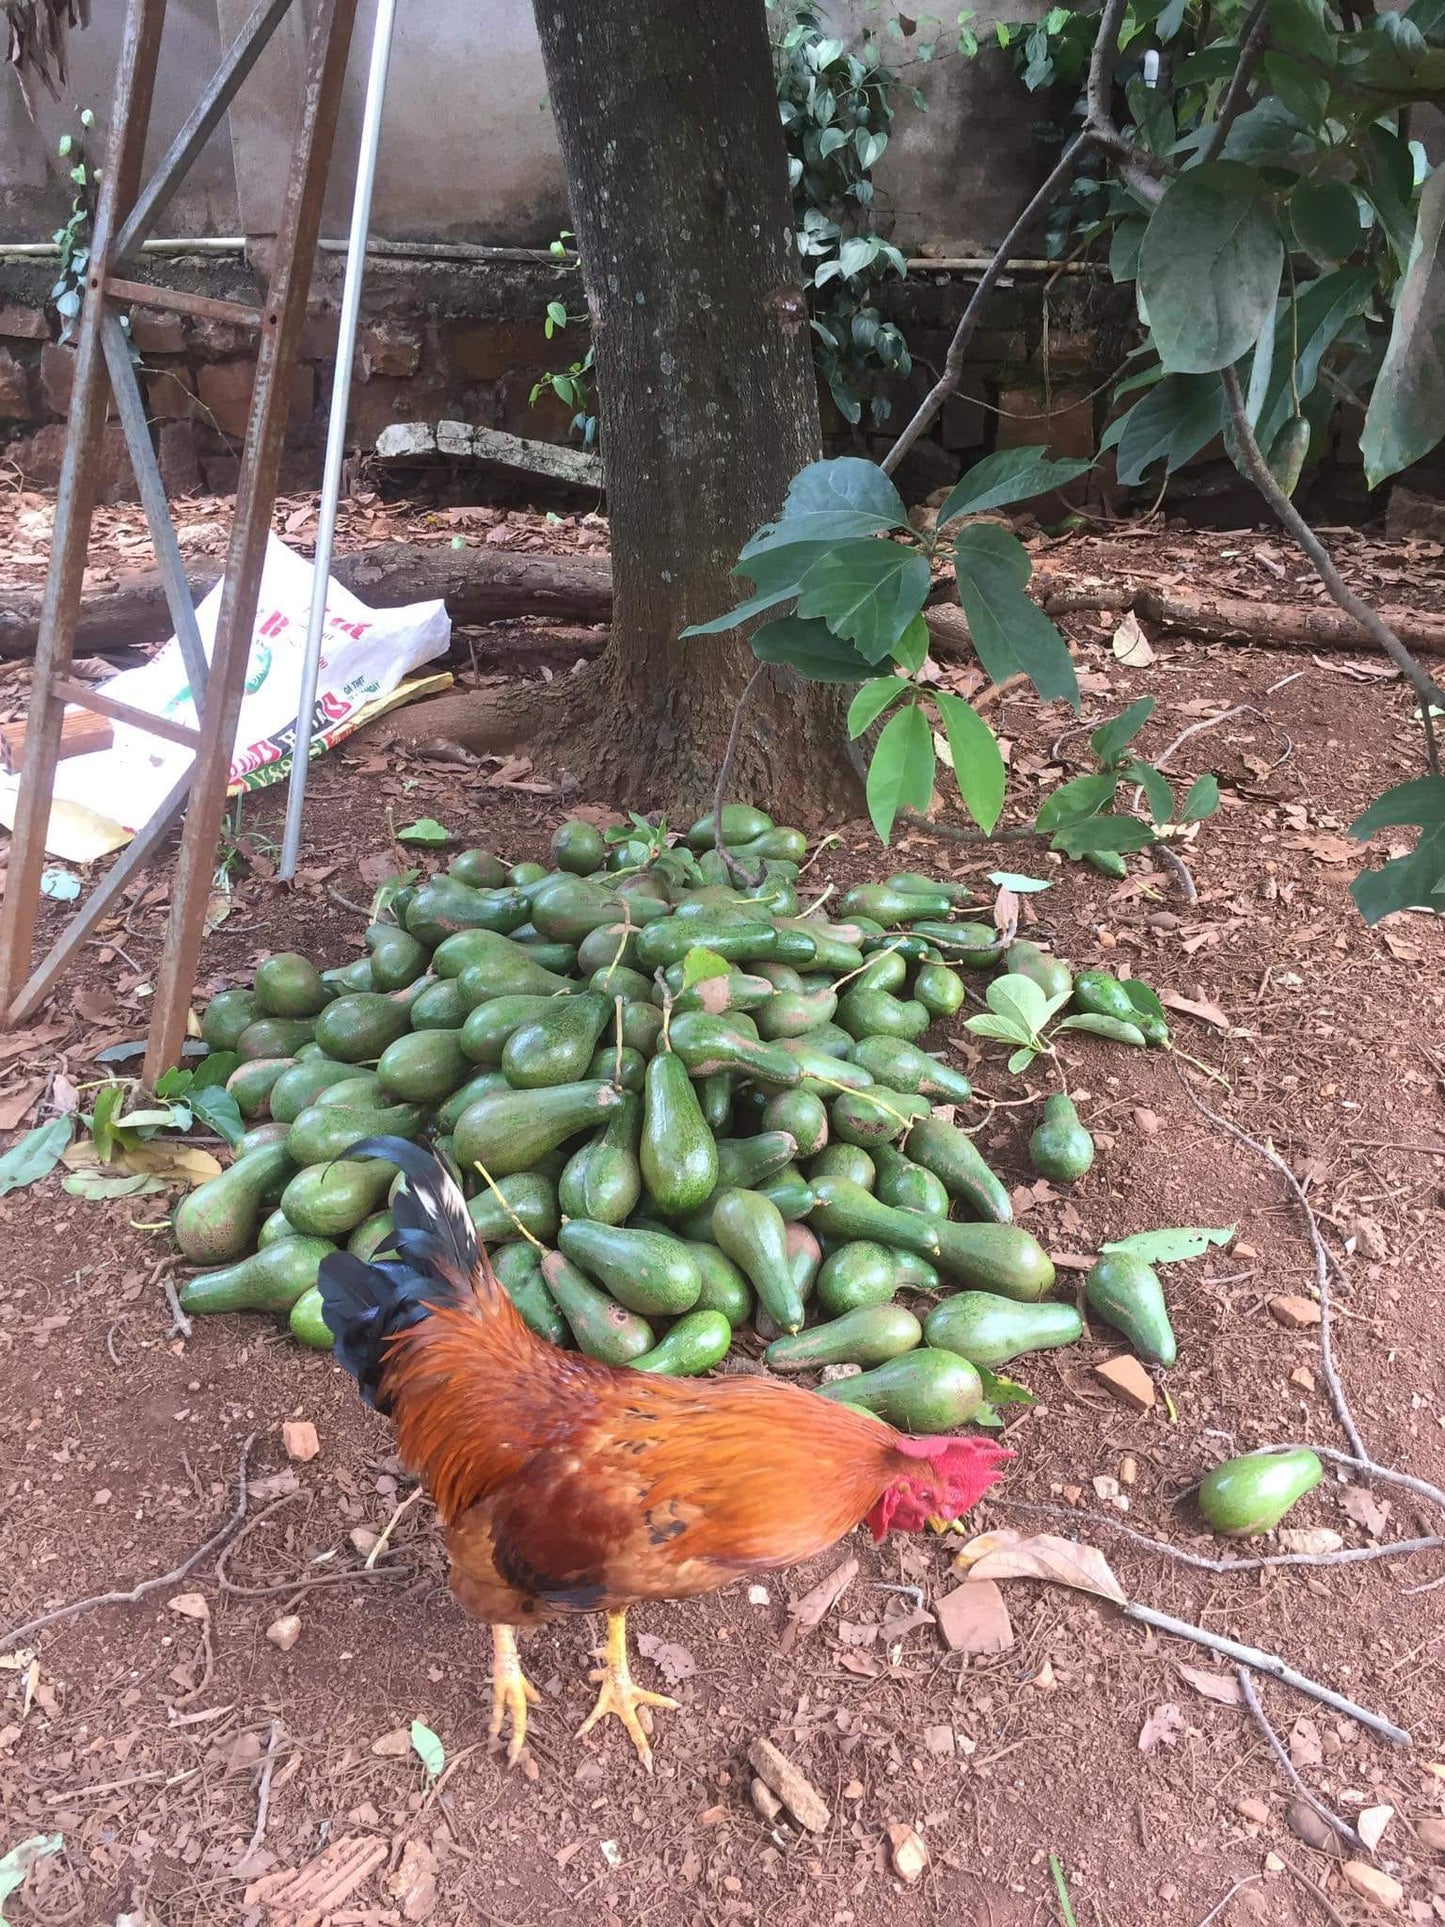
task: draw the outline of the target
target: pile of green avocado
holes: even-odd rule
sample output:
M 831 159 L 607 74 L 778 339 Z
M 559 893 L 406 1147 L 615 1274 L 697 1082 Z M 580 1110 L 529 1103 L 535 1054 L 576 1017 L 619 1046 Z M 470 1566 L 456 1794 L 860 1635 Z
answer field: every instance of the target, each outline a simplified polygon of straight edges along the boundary
M 613 1364 L 684 1375 L 715 1368 L 749 1320 L 779 1373 L 850 1363 L 864 1369 L 819 1388 L 915 1432 L 952 1430 L 985 1405 L 984 1372 L 1082 1336 L 1078 1310 L 1049 1298 L 1055 1269 L 1035 1237 L 1013 1223 L 1009 1193 L 963 1128 L 931 1113 L 971 1099 L 969 1079 L 923 1047 L 926 1032 L 965 1003 L 965 976 L 1004 966 L 1117 1027 L 1119 1042 L 1163 1042 L 1105 972 L 1072 973 L 1057 957 L 958 917 L 964 888 L 906 872 L 846 891 L 834 915 L 800 911 L 797 878 L 806 838 L 750 806 L 726 806 L 722 826 L 727 846 L 760 882 L 739 887 L 715 848 L 710 816 L 665 852 L 660 837 L 609 844 L 591 824 L 569 820 L 552 838 L 554 869 L 467 849 L 441 873 L 395 893 L 356 963 L 322 971 L 298 953 L 269 957 L 248 988 L 219 993 L 204 1012 L 205 1043 L 242 1059 L 228 1084 L 250 1128 L 233 1165 L 182 1200 L 173 1227 L 183 1257 L 205 1270 L 180 1295 L 185 1310 L 283 1312 L 303 1343 L 329 1347 L 315 1282 L 320 1261 L 339 1245 L 368 1257 L 386 1242 L 394 1166 L 345 1156 L 359 1139 L 388 1133 L 433 1144 L 457 1169 L 498 1277 L 533 1331 Z M 1175 1340 L 1155 1273 L 1117 1254 L 1090 1273 L 1085 1299 L 1152 1363 L 1171 1364 Z M 1069 1098 L 1049 1098 L 1029 1149 L 1036 1170 L 1058 1183 L 1082 1177 L 1095 1149 Z

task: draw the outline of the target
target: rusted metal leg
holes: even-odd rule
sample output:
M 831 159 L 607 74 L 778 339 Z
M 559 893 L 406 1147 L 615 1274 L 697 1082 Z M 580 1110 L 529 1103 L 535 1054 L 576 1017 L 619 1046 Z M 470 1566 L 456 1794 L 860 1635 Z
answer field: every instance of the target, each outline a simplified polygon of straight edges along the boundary
M 209 684 L 200 717 L 202 744 L 194 766 L 170 921 L 157 983 L 144 1074 L 150 1084 L 179 1058 L 199 958 L 237 727 L 288 414 L 290 378 L 304 315 L 357 0 L 320 0 L 313 14 L 301 121 L 275 246 L 276 274 L 268 297 Z M 307 741 L 310 718 L 298 719 L 298 742 Z
M 122 50 L 120 77 L 108 142 L 87 287 L 78 334 L 68 434 L 58 490 L 51 558 L 42 610 L 23 769 L 0 923 L 0 1008 L 9 1011 L 27 978 L 40 900 L 40 885 L 64 704 L 51 690 L 52 675 L 64 675 L 71 663 L 87 553 L 94 494 L 94 453 L 104 426 L 107 390 L 101 342 L 103 303 L 101 263 L 118 218 L 129 208 L 137 187 L 151 107 L 166 0 L 131 0 Z

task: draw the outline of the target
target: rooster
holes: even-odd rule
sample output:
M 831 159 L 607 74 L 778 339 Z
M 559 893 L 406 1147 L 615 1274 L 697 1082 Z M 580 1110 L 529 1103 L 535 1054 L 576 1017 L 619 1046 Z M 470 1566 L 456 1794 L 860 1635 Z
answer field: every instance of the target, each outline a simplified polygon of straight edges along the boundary
M 364 1140 L 346 1155 L 385 1158 L 402 1170 L 388 1251 L 373 1263 L 340 1251 L 322 1261 L 319 1286 L 337 1358 L 356 1378 L 364 1401 L 393 1418 L 402 1459 L 426 1481 L 445 1529 L 452 1592 L 493 1631 L 492 1738 L 510 1727 L 509 1766 L 522 1751 L 534 1689 L 522 1670 L 515 1632 L 562 1614 L 605 1611 L 609 1625 L 597 1701 L 577 1738 L 610 1714 L 622 1723 L 649 1772 L 651 1711 L 678 1703 L 635 1684 L 628 1665 L 626 1613 L 638 1599 L 697 1596 L 744 1575 L 807 1561 L 864 1521 L 875 1537 L 958 1517 L 991 1486 L 1008 1451 L 982 1438 L 906 1437 L 871 1415 L 774 1380 L 739 1376 L 684 1381 L 608 1366 L 533 1335 L 499 1285 L 479 1244 L 460 1189 L 440 1161 L 411 1143 L 386 1136 Z

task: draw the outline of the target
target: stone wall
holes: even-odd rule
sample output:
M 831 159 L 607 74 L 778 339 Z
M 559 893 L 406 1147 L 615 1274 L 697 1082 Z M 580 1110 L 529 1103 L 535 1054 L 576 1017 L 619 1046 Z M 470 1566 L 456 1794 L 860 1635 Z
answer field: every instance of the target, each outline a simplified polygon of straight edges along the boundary
M 350 409 L 351 442 L 365 454 L 390 422 L 456 420 L 565 443 L 572 411 L 546 392 L 533 407 L 529 395 L 541 373 L 570 363 L 582 346 L 576 333 L 545 337 L 541 318 L 550 299 L 580 305 L 577 279 L 542 260 L 471 263 L 378 257 L 370 266 Z M 1101 399 L 1093 394 L 1101 375 L 1121 359 L 1133 313 L 1129 292 L 1087 275 L 1020 274 L 997 290 L 973 349 L 962 390 L 904 466 L 902 485 L 916 497 L 956 478 L 964 463 L 997 446 L 1047 441 L 1060 453 L 1092 454 Z M 254 378 L 254 342 L 227 324 L 137 310 L 132 322 L 140 379 L 164 478 L 171 493 L 226 492 L 233 488 Z M 0 261 L 0 453 L 32 487 L 54 487 L 63 449 L 74 350 L 60 343 L 48 297 L 53 271 L 47 263 Z M 968 273 L 922 269 L 891 291 L 888 303 L 916 356 L 913 376 L 891 386 L 895 406 L 883 433 L 857 436 L 823 400 L 829 449 L 881 454 L 933 381 L 976 279 Z M 311 487 L 319 477 L 334 363 L 339 271 L 336 256 L 324 256 L 293 385 L 285 487 Z M 188 258 L 163 263 L 167 284 L 238 301 L 255 302 L 261 285 L 247 261 Z M 104 499 L 135 499 L 135 488 L 118 423 L 110 422 L 97 455 Z

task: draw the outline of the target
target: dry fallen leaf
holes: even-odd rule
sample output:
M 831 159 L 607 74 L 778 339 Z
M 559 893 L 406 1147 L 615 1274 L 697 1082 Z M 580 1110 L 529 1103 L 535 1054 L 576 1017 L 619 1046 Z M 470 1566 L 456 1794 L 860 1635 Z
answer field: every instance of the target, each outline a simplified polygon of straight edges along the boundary
M 1228 1705 L 1239 1705 L 1244 1702 L 1238 1680 L 1234 1675 L 1202 1668 L 1180 1665 L 1176 1668 L 1180 1675 L 1204 1697 Z
M 1341 1508 L 1351 1520 L 1362 1527 L 1372 1539 L 1379 1541 L 1385 1533 L 1391 1509 L 1390 1502 L 1377 1499 L 1367 1488 L 1357 1486 L 1348 1488 L 1341 1499 Z
M 1292 1763 L 1298 1770 L 1323 1764 L 1323 1752 L 1316 1723 L 1307 1716 L 1302 1716 L 1296 1720 L 1288 1738 L 1288 1751 Z
M 1172 1746 L 1188 1724 L 1177 1704 L 1167 1701 L 1155 1708 L 1148 1718 L 1138 1737 L 1138 1750 L 1145 1754 L 1153 1753 L 1160 1745 Z
M 1230 1019 L 1218 1005 L 1206 999 L 1191 1000 L 1169 990 L 1160 992 L 1160 1000 L 1169 1009 L 1181 1014 L 1194 1017 L 1207 1024 L 1226 1032 L 1230 1029 Z
M 659 1635 L 643 1632 L 637 1636 L 638 1651 L 655 1664 L 669 1685 L 674 1685 L 695 1675 L 697 1669 L 695 1658 L 687 1647 L 678 1642 L 665 1639 Z
M 796 1601 L 790 1604 L 788 1621 L 780 1637 L 779 1646 L 781 1652 L 790 1653 L 800 1636 L 816 1627 L 841 1597 L 858 1573 L 859 1564 L 856 1558 L 849 1558 Z
M 208 1602 L 204 1596 L 198 1593 L 189 1593 L 175 1596 L 167 1602 L 169 1609 L 183 1616 L 200 1621 L 207 1621 L 211 1615 Z
M 980 1579 L 1030 1578 L 1064 1585 L 1108 1599 L 1117 1604 L 1128 1604 L 1127 1596 L 1097 1548 L 1052 1534 L 1028 1536 L 1009 1528 L 972 1538 L 957 1555 L 953 1565 Z
M 1120 663 L 1131 668 L 1149 667 L 1156 659 L 1156 655 L 1132 609 L 1124 615 L 1114 632 L 1112 640 L 1112 652 Z

